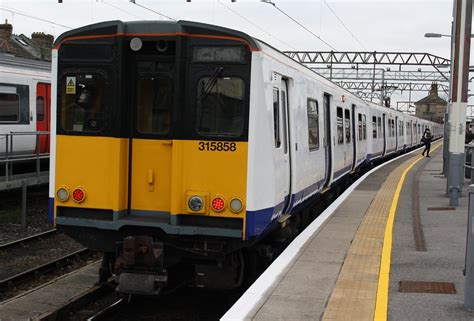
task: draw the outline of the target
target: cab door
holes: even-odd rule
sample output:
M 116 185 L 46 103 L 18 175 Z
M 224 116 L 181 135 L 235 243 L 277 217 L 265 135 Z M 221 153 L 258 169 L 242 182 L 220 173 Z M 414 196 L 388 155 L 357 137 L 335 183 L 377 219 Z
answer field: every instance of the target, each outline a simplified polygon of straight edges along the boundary
M 174 82 L 172 72 L 158 71 L 153 66 L 164 66 L 166 62 L 141 61 L 137 60 L 134 68 L 135 72 L 134 87 L 136 88 L 132 104 L 133 109 L 130 145 L 130 158 L 129 210 L 131 215 L 145 215 L 157 217 L 168 217 L 171 209 L 171 163 L 173 143 L 172 138 L 172 118 L 174 102 Z M 174 68 L 162 68 L 167 71 Z

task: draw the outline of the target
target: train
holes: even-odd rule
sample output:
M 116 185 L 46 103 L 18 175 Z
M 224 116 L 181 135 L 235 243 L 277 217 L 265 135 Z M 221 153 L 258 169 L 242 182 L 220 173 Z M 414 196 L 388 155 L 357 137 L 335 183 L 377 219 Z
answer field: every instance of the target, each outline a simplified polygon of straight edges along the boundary
M 363 168 L 419 146 L 424 129 L 429 128 L 436 139 L 442 135 L 442 125 L 434 123 L 365 101 L 309 69 L 266 43 L 239 31 L 192 21 L 141 21 L 133 22 L 109 21 L 90 25 L 66 32 L 56 39 L 53 50 L 52 122 L 51 128 L 50 211 L 57 228 L 91 249 L 105 252 L 99 278 L 102 282 L 114 275 L 120 293 L 153 295 L 162 293 L 171 280 L 187 280 L 188 285 L 217 289 L 232 289 L 240 286 L 252 258 L 273 256 L 269 244 L 287 242 L 311 215 L 311 209 L 327 194 Z
M 38 152 L 42 154 L 49 152 L 49 136 L 50 124 L 51 78 L 50 62 L 41 61 L 5 55 L 0 55 L 0 159 L 6 155 L 13 156 L 23 155 Z M 27 134 L 27 133 L 43 132 L 43 135 Z

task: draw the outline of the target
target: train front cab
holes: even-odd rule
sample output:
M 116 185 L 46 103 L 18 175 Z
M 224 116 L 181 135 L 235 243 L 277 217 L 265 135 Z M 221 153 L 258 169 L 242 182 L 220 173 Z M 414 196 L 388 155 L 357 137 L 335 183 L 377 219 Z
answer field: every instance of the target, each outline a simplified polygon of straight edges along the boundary
M 56 225 L 88 248 L 117 254 L 116 273 L 120 273 L 121 292 L 136 293 L 144 290 L 135 288 L 137 273 L 131 273 L 140 269 L 160 276 L 160 282 L 166 280 L 165 269 L 187 258 L 198 258 L 203 263 L 195 266 L 196 275 L 213 275 L 210 266 L 217 267 L 216 260 L 229 270 L 230 280 L 216 285 L 232 287 L 241 258 L 235 251 L 245 243 L 245 214 L 247 166 L 247 148 L 251 55 L 256 46 L 251 39 L 240 33 L 230 34 L 227 29 L 219 28 L 206 29 L 203 25 L 188 22 L 166 23 L 132 23 L 108 22 L 82 28 L 65 34 L 58 39 L 57 122 L 54 208 Z M 160 291 L 156 284 L 144 292 Z M 213 280 L 199 280 L 201 287 Z M 140 281 L 149 282 L 148 275 Z M 150 250 L 143 254 L 143 248 Z

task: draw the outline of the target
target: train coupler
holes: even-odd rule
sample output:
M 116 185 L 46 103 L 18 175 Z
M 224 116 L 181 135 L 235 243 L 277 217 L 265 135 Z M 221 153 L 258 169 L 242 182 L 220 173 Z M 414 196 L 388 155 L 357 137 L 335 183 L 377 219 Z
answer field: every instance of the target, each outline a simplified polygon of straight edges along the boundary
M 152 295 L 158 295 L 167 284 L 168 280 L 168 275 L 163 263 L 164 257 L 164 243 L 154 241 L 152 237 L 146 236 L 130 236 L 125 238 L 122 242 L 117 242 L 117 258 L 115 266 L 116 280 L 118 284 L 117 291 L 121 293 L 131 294 Z

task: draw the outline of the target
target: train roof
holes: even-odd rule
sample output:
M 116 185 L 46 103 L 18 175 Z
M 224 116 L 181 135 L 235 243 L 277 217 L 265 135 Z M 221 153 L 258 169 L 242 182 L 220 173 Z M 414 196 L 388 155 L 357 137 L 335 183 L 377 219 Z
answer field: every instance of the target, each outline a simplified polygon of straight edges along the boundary
M 326 85 L 338 88 L 360 102 L 375 108 L 386 108 L 362 99 L 346 89 L 331 81 L 297 61 L 293 59 L 274 47 L 258 39 L 254 38 L 243 32 L 227 28 L 199 22 L 195 22 L 183 20 L 177 21 L 135 21 L 125 22 L 118 20 L 113 20 L 89 25 L 66 32 L 60 35 L 56 40 L 53 47 L 58 49 L 63 42 L 70 40 L 93 38 L 121 36 L 165 36 L 169 35 L 196 36 L 200 36 L 204 35 L 244 42 L 253 51 L 264 51 L 278 53 L 288 61 L 300 66 L 317 77 Z M 402 113 L 391 108 L 389 112 L 398 113 Z
M 51 61 L 31 59 L 7 55 L 0 54 L 0 66 L 5 67 L 17 68 L 22 69 L 28 69 L 42 71 L 46 71 L 51 72 Z
M 142 36 L 167 35 L 206 35 L 237 40 L 241 39 L 249 46 L 251 50 L 260 50 L 258 44 L 255 39 L 244 33 L 239 31 L 213 25 L 202 23 L 183 20 L 177 21 L 138 21 L 124 22 L 117 20 L 88 25 L 80 28 L 65 32 L 58 37 L 53 45 L 57 49 L 65 40 L 72 39 L 85 38 L 99 36 L 133 36 L 134 34 Z

